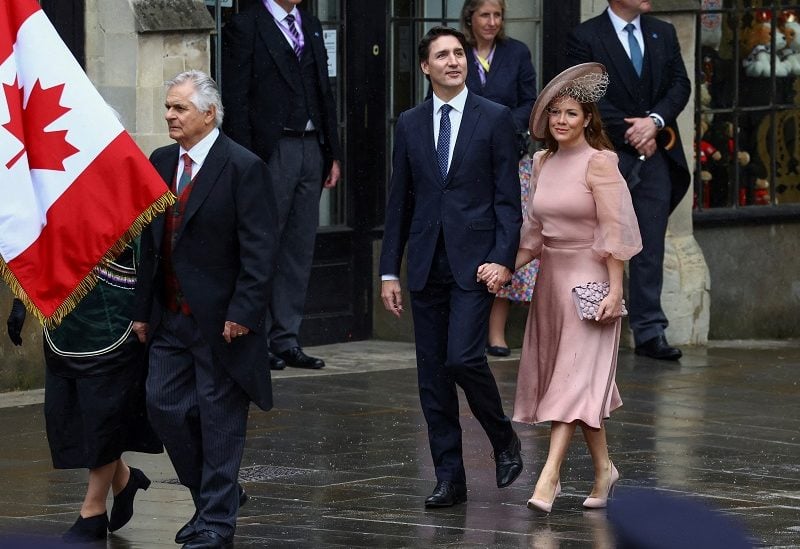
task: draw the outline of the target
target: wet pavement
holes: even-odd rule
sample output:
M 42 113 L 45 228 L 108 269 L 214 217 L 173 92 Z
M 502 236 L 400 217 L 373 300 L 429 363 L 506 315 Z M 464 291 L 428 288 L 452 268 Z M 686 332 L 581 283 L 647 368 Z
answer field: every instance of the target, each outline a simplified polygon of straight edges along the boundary
M 435 485 L 424 422 L 418 402 L 411 344 L 368 341 L 306 349 L 329 362 L 323 371 L 286 370 L 274 376 L 276 408 L 269 413 L 252 410 L 241 480 L 251 499 L 240 511 L 235 547 L 480 547 L 519 548 L 614 547 L 613 534 L 602 511 L 584 512 L 580 504 L 591 489 L 591 462 L 580 435 L 576 435 L 562 473 L 563 492 L 550 515 L 535 514 L 524 506 L 547 452 L 548 428 L 517 425 L 526 465 L 521 477 L 510 487 L 499 491 L 494 484 L 494 465 L 488 440 L 462 401 L 462 419 L 469 502 L 452 508 L 426 512 L 422 502 Z M 741 522 L 749 531 L 755 546 L 800 547 L 800 342 L 724 342 L 705 348 L 687 348 L 679 364 L 649 360 L 622 350 L 617 379 L 624 404 L 608 424 L 609 447 L 621 475 L 620 492 L 655 489 L 662 493 L 691 496 Z M 44 431 L 41 391 L 0 395 L 0 547 L 43 547 L 54 541 L 75 521 L 85 489 L 85 471 L 52 471 Z M 188 492 L 178 484 L 167 457 L 130 454 L 125 458 L 154 480 L 149 490 L 137 496 L 135 516 L 126 527 L 109 536 L 108 547 L 172 548 L 175 531 L 194 513 Z M 511 358 L 491 361 L 509 415 L 512 408 L 518 351 Z

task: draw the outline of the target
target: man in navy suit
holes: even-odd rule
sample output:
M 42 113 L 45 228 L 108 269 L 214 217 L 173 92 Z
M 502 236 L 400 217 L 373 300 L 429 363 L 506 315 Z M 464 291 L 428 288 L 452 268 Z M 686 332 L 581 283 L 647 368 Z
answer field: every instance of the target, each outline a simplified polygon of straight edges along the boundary
M 267 343 L 263 333 L 272 261 L 277 245 L 277 215 L 266 165 L 256 156 L 218 131 L 224 115 L 215 81 L 199 71 L 187 71 L 169 81 L 165 105 L 169 134 L 177 143 L 153 151 L 150 161 L 179 200 L 142 232 L 142 256 L 136 290 L 133 330 L 142 342 L 149 342 L 149 371 L 146 386 L 148 412 L 154 428 L 163 441 L 181 483 L 190 489 L 197 512 L 177 533 L 175 541 L 190 549 L 224 547 L 233 539 L 239 507 L 246 499 L 237 481 L 244 448 L 249 402 L 266 411 L 272 407 L 270 374 L 264 360 Z
M 642 0 L 609 0 L 609 8 L 603 13 L 577 26 L 568 37 L 567 54 L 570 65 L 593 61 L 602 63 L 608 70 L 610 81 L 609 90 L 599 104 L 605 128 L 619 156 L 620 169 L 628 182 L 643 241 L 643 250 L 629 261 L 629 317 L 637 354 L 665 360 L 678 360 L 682 355 L 680 350 L 669 345 L 664 333 L 668 323 L 661 304 L 665 237 L 669 215 L 684 196 L 689 186 L 690 175 L 675 120 L 687 103 L 691 89 L 674 27 L 670 24 L 645 14 L 651 10 L 651 2 Z
M 415 330 L 420 401 L 428 426 L 429 441 L 437 479 L 436 487 L 425 503 L 426 507 L 445 507 L 464 502 L 467 495 L 456 384 L 462 388 L 471 409 L 490 439 L 496 462 L 497 487 L 509 486 L 522 471 L 520 442 L 504 412 L 498 390 L 484 353 L 489 315 L 493 297 L 477 276 L 503 284 L 510 280 L 518 246 L 521 212 L 513 120 L 509 109 L 468 92 L 465 83 L 467 72 L 466 41 L 462 33 L 448 27 L 434 27 L 421 40 L 418 50 L 420 66 L 433 88 L 433 97 L 401 115 L 397 123 L 393 165 L 380 266 L 383 302 L 387 310 L 399 317 L 403 309 L 399 279 L 403 250 L 408 243 L 407 272 Z

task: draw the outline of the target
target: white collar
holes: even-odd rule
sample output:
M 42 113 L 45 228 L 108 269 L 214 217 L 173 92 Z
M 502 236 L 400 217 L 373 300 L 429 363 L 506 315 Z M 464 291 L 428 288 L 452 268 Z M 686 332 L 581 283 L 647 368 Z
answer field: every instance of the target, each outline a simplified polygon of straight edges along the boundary
M 463 113 L 465 108 L 465 105 L 468 93 L 468 88 L 464 86 L 463 90 L 448 102 L 446 103 L 457 111 Z M 441 107 L 445 102 L 434 93 L 433 94 L 433 112 L 438 113 Z
M 625 33 L 624 28 L 629 22 L 624 20 L 616 14 L 608 7 L 607 12 L 612 24 L 614 27 L 617 34 Z M 637 17 L 630 21 L 635 27 L 635 29 L 641 32 L 641 16 L 637 14 Z
M 282 21 L 285 19 L 286 15 L 293 14 L 297 19 L 297 5 L 293 6 L 291 10 L 287 12 L 274 0 L 264 0 L 265 3 L 269 4 L 268 8 L 269 10 L 277 20 Z M 279 14 L 284 14 L 282 15 L 279 18 Z
M 179 156 L 188 153 L 193 162 L 198 165 L 202 165 L 212 147 L 220 133 L 219 128 L 215 127 L 209 133 L 187 151 L 181 145 L 179 148 Z

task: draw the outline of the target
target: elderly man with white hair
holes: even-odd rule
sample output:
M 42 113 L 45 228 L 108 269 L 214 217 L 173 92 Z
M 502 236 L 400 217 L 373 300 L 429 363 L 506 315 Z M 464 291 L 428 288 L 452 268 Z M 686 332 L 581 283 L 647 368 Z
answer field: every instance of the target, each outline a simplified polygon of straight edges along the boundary
M 179 200 L 142 233 L 142 261 L 136 295 L 133 328 L 141 340 L 149 343 L 149 372 L 146 386 L 148 411 L 154 428 L 164 442 L 181 483 L 190 490 L 197 511 L 175 537 L 189 549 L 223 547 L 232 541 L 240 503 L 247 499 L 237 482 L 244 446 L 249 402 L 267 411 L 272 405 L 270 377 L 263 360 L 267 351 L 263 328 L 269 294 L 269 281 L 277 236 L 274 195 L 265 163 L 218 130 L 224 115 L 216 82 L 200 71 L 187 71 L 167 83 L 165 118 L 174 144 L 154 150 L 150 160 Z

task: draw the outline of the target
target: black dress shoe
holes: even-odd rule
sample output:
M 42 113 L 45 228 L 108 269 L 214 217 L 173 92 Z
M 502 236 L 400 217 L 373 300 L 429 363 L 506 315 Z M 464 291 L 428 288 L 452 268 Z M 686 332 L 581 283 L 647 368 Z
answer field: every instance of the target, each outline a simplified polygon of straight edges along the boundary
M 202 530 L 196 534 L 193 538 L 183 545 L 183 549 L 215 549 L 227 547 L 231 544 L 233 537 L 225 537 L 213 531 L 207 530 Z
M 182 527 L 177 531 L 175 538 L 175 543 L 180 544 L 184 544 L 198 535 L 196 528 L 196 521 L 198 514 L 196 511 L 192 518 Z M 239 508 L 243 507 L 249 500 L 249 496 L 245 491 L 241 484 L 237 483 L 239 498 Z
M 454 506 L 452 505 L 463 503 L 467 501 L 467 490 L 465 484 L 452 482 L 453 481 L 443 480 L 437 482 L 433 492 L 425 501 L 425 508 L 440 508 Z
M 288 366 L 297 368 L 320 369 L 325 367 L 325 362 L 321 359 L 309 356 L 304 353 L 300 347 L 294 347 L 288 350 L 275 354 L 280 358 L 284 360 Z
M 79 516 L 75 523 L 62 535 L 62 540 L 66 543 L 88 543 L 106 539 L 107 535 L 108 523 L 109 523 L 107 513 L 86 518 Z
M 682 353 L 680 349 L 670 346 L 663 333 L 635 347 L 635 354 L 661 360 L 678 360 L 682 357 Z
M 150 479 L 140 470 L 133 467 L 129 467 L 130 471 L 129 479 L 125 487 L 115 496 L 108 524 L 108 530 L 111 532 L 115 531 L 127 524 L 133 515 L 133 506 L 134 500 L 137 490 L 147 490 L 151 483 Z
M 286 365 L 285 361 L 281 359 L 275 355 L 269 351 L 268 356 L 270 370 L 281 370 L 285 369 Z
M 182 527 L 177 531 L 175 538 L 175 544 L 184 544 L 192 539 L 197 536 L 197 532 L 195 526 L 196 520 L 199 513 L 195 512 L 191 519 Z
M 520 440 L 514 431 L 511 444 L 505 449 L 499 452 L 495 455 L 496 465 L 496 482 L 499 489 L 508 486 L 513 483 L 520 474 L 523 468 L 523 463 L 521 455 L 521 447 Z
M 505 357 L 510 356 L 511 352 L 508 347 L 500 346 L 490 346 L 492 345 L 486 347 L 486 353 L 492 356 L 499 357 Z

